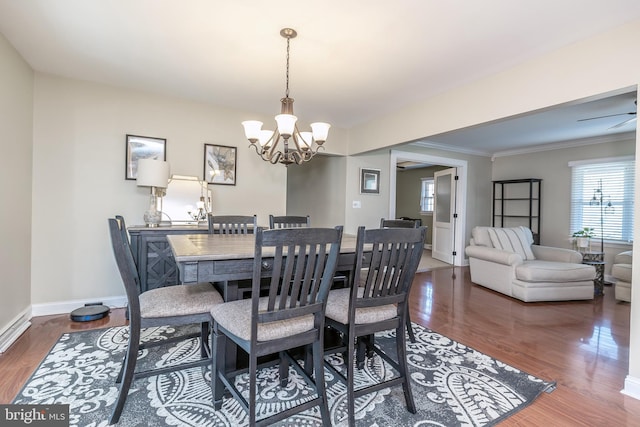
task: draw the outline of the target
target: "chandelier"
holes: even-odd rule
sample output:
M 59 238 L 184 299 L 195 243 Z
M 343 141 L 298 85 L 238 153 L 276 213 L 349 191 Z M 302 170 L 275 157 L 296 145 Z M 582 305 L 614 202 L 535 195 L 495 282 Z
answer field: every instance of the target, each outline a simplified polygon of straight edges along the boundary
M 289 98 L 289 63 L 290 39 L 297 37 L 297 32 L 290 28 L 283 28 L 279 34 L 287 40 L 286 61 L 286 86 L 285 97 L 281 99 L 281 114 L 275 116 L 277 127 L 276 131 L 262 130 L 262 122 L 253 120 L 242 122 L 246 137 L 263 160 L 273 164 L 280 163 L 287 166 L 292 163 L 299 164 L 310 160 L 320 149 L 326 140 L 330 126 L 328 123 L 317 122 L 310 125 L 312 132 L 305 131 L 300 132 L 296 124 L 297 118 L 293 113 L 293 105 L 294 99 Z

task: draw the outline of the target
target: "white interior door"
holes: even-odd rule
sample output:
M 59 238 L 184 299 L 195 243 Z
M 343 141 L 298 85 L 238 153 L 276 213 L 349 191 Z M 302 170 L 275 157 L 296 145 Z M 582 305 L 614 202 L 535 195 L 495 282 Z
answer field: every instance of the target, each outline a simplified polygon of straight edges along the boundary
M 450 168 L 434 173 L 435 192 L 434 197 L 434 209 L 432 235 L 432 254 L 433 258 L 452 264 L 454 260 L 455 214 L 456 188 L 456 168 Z

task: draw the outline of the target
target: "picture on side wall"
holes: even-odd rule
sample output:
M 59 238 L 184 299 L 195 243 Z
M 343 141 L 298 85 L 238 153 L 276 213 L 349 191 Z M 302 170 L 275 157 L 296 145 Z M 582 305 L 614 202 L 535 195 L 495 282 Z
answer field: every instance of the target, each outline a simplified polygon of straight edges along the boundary
M 379 194 L 380 190 L 380 169 L 368 169 L 362 168 L 360 175 L 360 194 Z
M 205 144 L 204 159 L 204 175 L 203 180 L 209 184 L 232 185 L 236 185 L 236 162 L 237 148 L 228 146 L 209 144 Z
M 161 138 L 132 135 L 126 134 L 126 149 L 125 180 L 137 180 L 137 168 L 139 159 L 153 159 L 166 161 L 166 139 Z

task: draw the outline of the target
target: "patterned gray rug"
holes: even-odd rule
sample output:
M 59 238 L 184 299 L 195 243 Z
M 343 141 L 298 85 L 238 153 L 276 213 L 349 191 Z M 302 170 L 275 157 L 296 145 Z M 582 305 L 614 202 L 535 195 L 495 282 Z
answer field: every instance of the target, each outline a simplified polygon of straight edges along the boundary
M 406 410 L 401 386 L 360 397 L 356 402 L 356 423 L 365 426 L 492 426 L 532 403 L 541 392 L 552 392 L 556 384 L 532 376 L 423 327 L 413 324 L 417 343 L 408 343 L 408 360 L 411 370 L 412 388 L 418 412 L 414 415 Z M 115 380 L 126 345 L 128 335 L 126 327 L 113 328 L 64 334 L 14 400 L 15 404 L 47 404 L 62 403 L 70 405 L 70 426 L 106 426 L 117 395 Z M 195 368 L 134 381 L 118 426 L 241 426 L 247 424 L 245 413 L 232 398 L 226 399 L 220 411 L 215 411 L 211 403 L 210 368 Z M 258 399 L 264 403 L 258 410 L 259 418 L 306 397 L 308 393 L 303 380 L 297 380 L 293 369 L 287 388 L 278 387 L 277 369 L 265 368 L 257 373 L 263 391 Z M 176 363 L 199 356 L 198 340 L 188 342 L 141 353 L 140 366 Z M 334 425 L 345 425 L 345 386 L 332 375 L 330 370 L 325 370 L 329 407 Z M 395 374 L 377 355 L 367 360 L 366 367 L 358 372 L 357 385 Z M 312 426 L 321 425 L 317 408 L 286 420 L 278 426 Z M 145 329 L 144 340 L 165 339 L 176 332 L 171 328 Z M 376 346 L 393 346 L 393 333 L 376 334 Z M 338 367 L 343 366 L 341 356 L 326 358 Z M 240 384 L 249 382 L 245 375 L 235 380 Z

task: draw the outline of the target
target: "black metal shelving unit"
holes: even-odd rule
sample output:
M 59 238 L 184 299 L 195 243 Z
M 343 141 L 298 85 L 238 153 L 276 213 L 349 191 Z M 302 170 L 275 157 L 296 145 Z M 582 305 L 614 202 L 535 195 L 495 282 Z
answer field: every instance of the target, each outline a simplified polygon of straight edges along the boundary
M 525 226 L 531 229 L 534 239 L 534 244 L 540 244 L 541 204 L 541 185 L 542 179 L 536 178 L 526 178 L 522 179 L 500 180 L 493 181 L 493 199 L 492 226 L 497 227 L 506 227 Z

